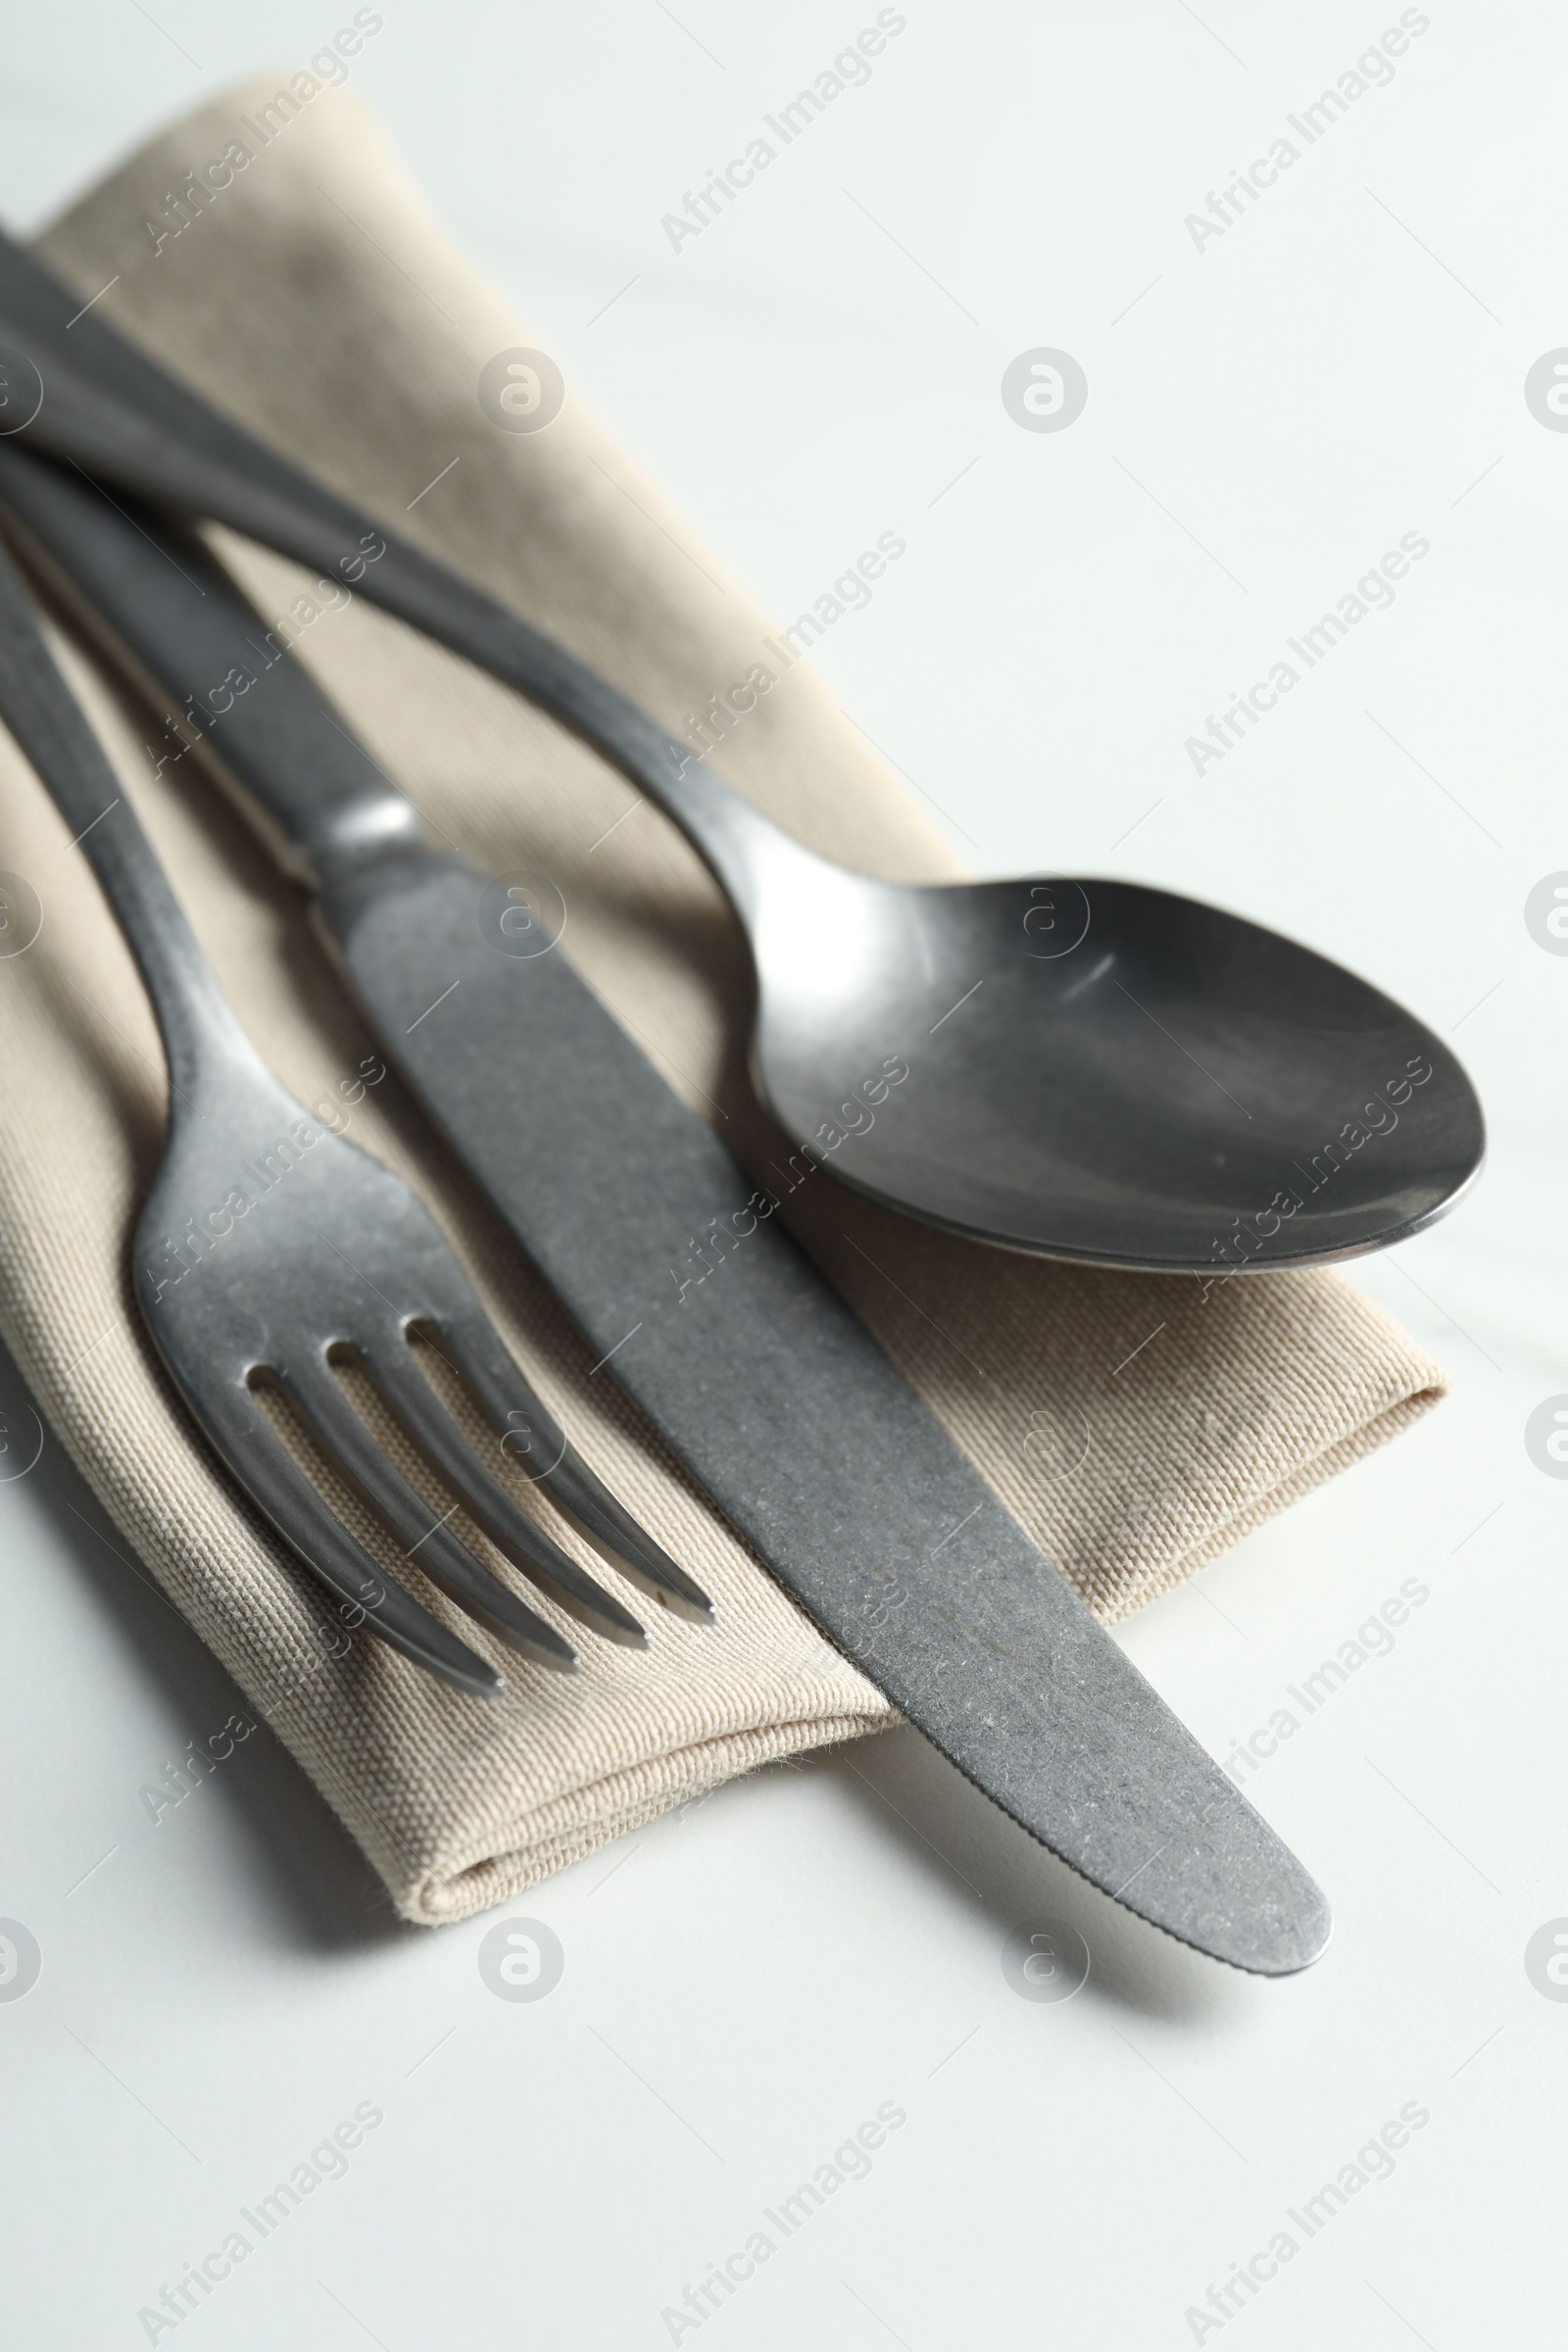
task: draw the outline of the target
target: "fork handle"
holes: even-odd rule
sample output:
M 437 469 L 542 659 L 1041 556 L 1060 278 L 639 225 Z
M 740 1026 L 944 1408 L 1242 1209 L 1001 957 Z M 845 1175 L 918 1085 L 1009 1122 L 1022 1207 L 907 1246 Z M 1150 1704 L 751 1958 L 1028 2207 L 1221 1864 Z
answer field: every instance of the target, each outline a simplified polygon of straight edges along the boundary
M 97 877 L 146 985 L 165 1046 L 171 1084 L 171 1117 L 195 1093 L 204 1069 L 254 1053 L 220 992 L 214 973 L 101 746 L 46 645 L 33 607 L 10 557 L 0 547 L 0 716 L 49 792 Z

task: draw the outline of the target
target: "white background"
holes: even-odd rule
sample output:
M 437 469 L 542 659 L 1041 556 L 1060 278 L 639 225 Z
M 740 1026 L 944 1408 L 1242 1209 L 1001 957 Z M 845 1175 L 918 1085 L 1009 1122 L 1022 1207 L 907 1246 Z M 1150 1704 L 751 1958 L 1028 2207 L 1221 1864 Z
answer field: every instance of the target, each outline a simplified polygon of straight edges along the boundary
M 1409 1577 L 1430 1598 L 1251 1783 L 1253 1797 L 1331 1891 L 1337 1940 L 1306 1978 L 1260 1984 L 1190 1955 L 1077 1885 L 904 1735 L 727 1789 L 510 1905 L 560 1936 L 565 1975 L 537 2004 L 493 1998 L 475 1965 L 491 1918 L 432 1934 L 396 1925 L 368 1870 L 267 1734 L 156 1827 L 138 1791 L 237 1703 L 222 1674 L 128 1564 L 56 1449 L 0 1494 L 7 1811 L 0 1906 L 39 1938 L 43 1977 L 1 2015 L 6 2342 L 27 2352 L 144 2343 L 137 2314 L 362 2100 L 385 2115 L 352 2159 L 175 2332 L 208 2352 L 523 2345 L 624 2352 L 672 2340 L 662 2314 L 885 2101 L 907 2114 L 874 2161 L 698 2330 L 704 2352 L 1186 2345 L 1388 2352 L 1559 2341 L 1568 2012 L 1526 1978 L 1529 1936 L 1567 1910 L 1564 1539 L 1568 1492 L 1526 1455 L 1527 1415 L 1567 1384 L 1562 1197 L 1568 964 L 1525 929 L 1529 890 L 1568 863 L 1562 692 L 1568 442 L 1526 409 L 1526 369 L 1568 338 L 1563 254 L 1568 24 L 1544 0 L 1432 0 L 1429 30 L 1242 220 L 1199 250 L 1184 221 L 1399 18 L 1393 5 L 916 0 L 878 65 L 705 234 L 672 254 L 660 220 L 873 19 L 871 5 L 389 0 L 353 80 L 389 122 L 433 205 L 521 304 L 548 349 L 774 611 L 797 612 L 885 528 L 909 555 L 813 652 L 849 709 L 943 812 L 978 869 L 1123 873 L 1217 900 L 1340 956 L 1455 1037 L 1488 1104 L 1494 1152 L 1481 1188 L 1445 1225 L 1355 1274 L 1453 1373 L 1442 1411 L 1127 1628 L 1127 1645 L 1198 1734 L 1223 1754 Z M 59 0 L 7 25 L 0 211 L 30 229 L 155 126 L 245 73 L 304 61 L 353 13 L 347 6 Z M 1409 530 L 1431 555 L 1242 746 L 1196 776 L 1183 744 Z M 1430 2123 L 1241 2313 L 1205 2334 L 1186 2316 L 1409 2101 Z M 1035 345 L 1066 348 L 1088 372 L 1088 410 L 1063 433 L 1022 432 L 999 398 L 1006 363 Z M 1062 2007 L 1018 1998 L 999 1964 L 1009 1929 L 1072 1922 L 1093 1948 L 1090 1984 Z

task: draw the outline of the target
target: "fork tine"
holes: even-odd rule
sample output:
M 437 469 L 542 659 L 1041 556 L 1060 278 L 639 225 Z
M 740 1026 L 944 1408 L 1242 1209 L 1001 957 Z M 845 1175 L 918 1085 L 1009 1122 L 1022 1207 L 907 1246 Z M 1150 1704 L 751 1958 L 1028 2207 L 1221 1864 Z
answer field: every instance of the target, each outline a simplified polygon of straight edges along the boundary
M 413 1438 L 432 1459 L 474 1519 L 514 1564 L 564 1608 L 604 1637 L 629 1646 L 646 1647 L 647 1637 L 639 1621 L 583 1570 L 530 1518 L 483 1463 L 413 1359 L 407 1337 L 401 1334 L 359 1339 L 362 1349 L 387 1402 Z
M 324 1355 L 278 1366 L 277 1379 L 328 1452 L 409 1547 L 406 1553 L 451 1596 L 510 1645 L 542 1666 L 567 1673 L 577 1671 L 576 1654 L 560 1634 L 506 1587 L 440 1519 L 433 1520 L 429 1506 L 401 1474 L 366 1425 L 330 1370 Z
M 611 1563 L 674 1613 L 693 1622 L 710 1623 L 715 1612 L 709 1596 L 634 1520 L 566 1439 L 483 1315 L 454 1314 L 429 1325 L 501 1438 L 504 1451 L 510 1436 L 522 1440 L 514 1449 L 517 1460 Z
M 268 1518 L 315 1577 L 330 1592 L 363 1613 L 365 1625 L 383 1642 L 450 1685 L 471 1695 L 496 1698 L 506 1689 L 504 1678 L 393 1581 L 352 1536 L 253 1404 L 251 1424 L 242 1431 L 206 1424 L 214 1445 Z

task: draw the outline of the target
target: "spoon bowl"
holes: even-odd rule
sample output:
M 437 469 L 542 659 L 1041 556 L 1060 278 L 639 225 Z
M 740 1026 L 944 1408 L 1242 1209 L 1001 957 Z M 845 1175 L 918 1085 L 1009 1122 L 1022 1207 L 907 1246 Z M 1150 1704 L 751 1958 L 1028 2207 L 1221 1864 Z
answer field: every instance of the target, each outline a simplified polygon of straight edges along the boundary
M 751 925 L 759 987 L 754 1082 L 795 1144 L 848 1186 L 936 1226 L 1006 1248 L 1112 1267 L 1217 1273 L 1277 1269 L 1350 1257 L 1409 1237 L 1448 1209 L 1477 1175 L 1485 1150 L 1481 1105 L 1460 1064 L 1433 1033 L 1393 1001 L 1325 957 L 1237 916 L 1155 889 L 1110 880 L 1021 880 L 936 887 L 891 885 L 805 856 L 793 843 L 755 895 Z

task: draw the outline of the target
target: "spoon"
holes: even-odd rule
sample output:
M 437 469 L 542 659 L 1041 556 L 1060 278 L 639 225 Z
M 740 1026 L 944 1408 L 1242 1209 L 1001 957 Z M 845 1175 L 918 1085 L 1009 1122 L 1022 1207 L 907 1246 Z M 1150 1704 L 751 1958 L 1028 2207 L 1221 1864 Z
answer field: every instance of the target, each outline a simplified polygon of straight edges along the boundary
M 1228 1274 L 1347 1258 L 1409 1237 L 1449 1208 L 1480 1170 L 1485 1136 L 1479 1102 L 1457 1059 L 1413 1015 L 1326 958 L 1229 913 L 1135 883 L 1030 879 L 931 887 L 896 885 L 823 859 L 761 815 L 616 688 L 529 623 L 253 439 L 126 342 L 19 247 L 0 238 L 0 379 L 19 437 L 195 517 L 209 516 L 325 571 L 506 681 L 591 745 L 674 820 L 717 878 L 749 935 L 758 984 L 752 1071 L 759 1093 L 795 1145 L 849 1186 L 916 1218 L 989 1244 L 1108 1266 Z

